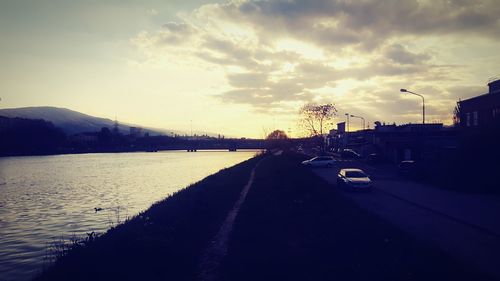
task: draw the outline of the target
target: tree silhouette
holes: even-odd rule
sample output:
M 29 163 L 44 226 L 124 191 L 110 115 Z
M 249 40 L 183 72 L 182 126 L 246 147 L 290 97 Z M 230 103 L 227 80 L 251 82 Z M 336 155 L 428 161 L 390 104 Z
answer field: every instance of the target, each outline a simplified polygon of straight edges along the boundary
M 287 148 L 289 144 L 288 139 L 289 139 L 285 132 L 281 130 L 276 130 L 272 132 L 266 137 L 267 147 L 270 149 L 285 149 Z
M 300 117 L 301 122 L 307 131 L 309 132 L 310 136 L 314 136 L 323 135 L 323 131 L 324 127 L 329 121 L 333 121 L 333 119 L 337 114 L 337 110 L 333 104 L 329 103 L 327 104 L 307 104 L 302 107 L 299 111 Z
M 268 140 L 284 140 L 288 139 L 288 137 L 284 131 L 280 130 L 276 130 L 272 132 L 265 138 Z

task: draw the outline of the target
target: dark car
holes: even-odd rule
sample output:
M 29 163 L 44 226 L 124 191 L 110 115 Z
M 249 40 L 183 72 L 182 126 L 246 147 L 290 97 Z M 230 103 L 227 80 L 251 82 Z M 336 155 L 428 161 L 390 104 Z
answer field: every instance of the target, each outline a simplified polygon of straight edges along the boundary
M 336 163 L 335 159 L 333 157 L 329 156 L 320 156 L 307 160 L 303 161 L 302 164 L 303 165 L 311 167 L 333 167 Z
M 343 158 L 360 158 L 360 154 L 356 153 L 354 150 L 348 149 L 344 149 L 343 151 L 342 149 L 341 156 Z
M 418 174 L 418 167 L 416 162 L 412 160 L 403 160 L 405 161 L 401 161 L 398 166 L 398 174 L 402 176 L 409 177 L 416 177 Z
M 377 153 L 371 153 L 373 154 L 369 154 L 366 158 L 366 162 L 370 164 L 378 164 L 384 161 L 381 155 Z

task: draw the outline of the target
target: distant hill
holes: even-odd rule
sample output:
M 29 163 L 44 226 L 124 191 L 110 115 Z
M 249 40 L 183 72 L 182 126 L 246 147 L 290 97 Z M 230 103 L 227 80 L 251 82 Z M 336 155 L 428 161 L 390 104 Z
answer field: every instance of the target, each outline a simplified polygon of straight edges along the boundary
M 95 117 L 65 108 L 61 108 L 44 106 L 45 107 L 28 107 L 18 108 L 0 109 L 0 116 L 10 117 L 11 118 L 42 119 L 53 123 L 57 127 L 61 128 L 66 134 L 70 135 L 85 132 L 93 132 L 100 131 L 102 127 L 112 128 L 115 122 L 111 119 Z M 130 124 L 123 124 L 119 123 L 119 130 L 121 133 L 128 134 L 130 126 L 134 126 L 141 127 L 141 126 Z M 152 135 L 166 134 L 166 132 L 162 130 L 143 128 L 143 132 L 148 132 Z

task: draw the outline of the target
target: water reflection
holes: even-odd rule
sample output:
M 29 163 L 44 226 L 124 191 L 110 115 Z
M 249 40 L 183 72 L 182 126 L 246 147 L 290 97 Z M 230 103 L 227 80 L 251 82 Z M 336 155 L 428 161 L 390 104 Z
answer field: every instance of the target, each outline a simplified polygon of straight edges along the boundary
M 82 235 L 91 231 L 104 232 L 111 226 L 146 209 L 153 203 L 221 169 L 243 161 L 255 155 L 255 151 L 244 151 L 234 152 L 216 151 L 189 153 L 177 151 L 145 153 L 97 154 L 0 158 L 0 280 L 27 280 L 41 268 L 48 243 L 63 236 Z

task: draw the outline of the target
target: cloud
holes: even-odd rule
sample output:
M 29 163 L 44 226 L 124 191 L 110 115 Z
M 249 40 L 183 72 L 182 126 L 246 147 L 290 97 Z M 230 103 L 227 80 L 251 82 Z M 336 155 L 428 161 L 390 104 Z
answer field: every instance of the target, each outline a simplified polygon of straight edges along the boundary
M 326 99 L 325 91 L 346 94 L 334 96 L 345 106 L 369 112 L 374 117 L 385 115 L 394 118 L 418 113 L 414 100 L 409 101 L 403 98 L 389 98 L 384 94 L 409 86 L 423 88 L 432 84 L 451 85 L 451 81 L 460 82 L 460 74 L 466 66 L 442 62 L 443 54 L 448 55 L 449 46 L 428 43 L 433 40 L 439 42 L 444 38 L 449 38 L 448 42 L 460 42 L 464 37 L 500 44 L 500 6 L 494 1 L 440 0 L 436 1 L 404 0 L 373 1 L 327 0 L 308 1 L 302 0 L 287 0 L 253 1 L 246 0 L 204 5 L 174 22 L 167 22 L 157 32 L 143 31 L 132 41 L 146 53 L 169 56 L 176 55 L 178 60 L 195 58 L 226 73 L 227 89 L 215 97 L 223 102 L 248 105 L 256 111 L 276 111 L 289 112 L 296 103 Z M 436 93 L 433 104 L 429 103 L 429 110 L 438 114 L 447 111 L 436 107 L 452 104 L 457 96 L 444 90 Z
M 393 44 L 389 46 L 384 50 L 384 55 L 391 60 L 396 63 L 403 64 L 421 64 L 427 61 L 432 57 L 428 54 L 422 53 L 417 54 L 409 52 L 406 47 L 400 44 Z
M 256 86 L 262 86 L 267 84 L 268 82 L 268 78 L 267 74 L 261 73 L 236 73 L 232 74 L 228 74 L 227 77 L 228 81 L 230 85 L 236 88 L 253 88 Z
M 451 86 L 446 89 L 452 99 L 466 99 L 472 96 L 484 94 L 488 92 L 488 88 L 484 85 L 485 86 L 471 85 L 463 85 L 459 86 Z
M 241 1 L 224 4 L 214 5 L 209 8 L 199 9 L 199 15 L 206 17 L 216 17 L 244 24 L 252 28 L 258 35 L 263 43 L 277 36 L 293 36 L 302 40 L 311 41 L 325 47 L 334 47 L 354 45 L 376 47 L 387 39 L 395 36 L 463 34 L 465 32 L 481 37 L 500 39 L 500 24 L 498 16 L 500 8 L 497 2 L 493 0 L 485 1 L 450 1 L 446 0 L 430 1 L 404 0 L 372 1 L 329 1 L 325 0 L 305 1 L 275 0 L 277 1 Z
M 150 32 L 144 31 L 140 33 L 134 38 L 131 40 L 133 44 L 140 48 L 144 50 L 151 51 L 156 51 L 159 49 L 180 45 L 189 44 L 191 37 L 195 34 L 196 30 L 194 26 L 181 22 L 169 22 L 162 25 L 161 29 L 155 32 Z

